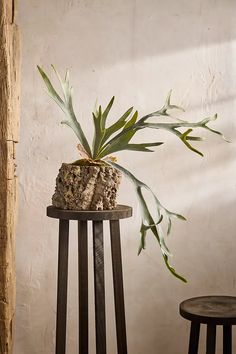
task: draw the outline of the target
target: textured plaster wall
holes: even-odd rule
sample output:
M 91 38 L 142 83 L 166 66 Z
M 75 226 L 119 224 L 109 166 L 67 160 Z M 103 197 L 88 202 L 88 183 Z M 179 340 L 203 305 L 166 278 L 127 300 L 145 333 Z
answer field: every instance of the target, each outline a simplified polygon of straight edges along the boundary
M 218 137 L 207 134 L 207 142 L 200 143 L 206 158 L 191 154 L 176 138 L 166 134 L 149 131 L 142 135 L 150 140 L 163 139 L 167 142 L 153 154 L 120 153 L 119 160 L 154 189 L 164 205 L 187 216 L 188 222 L 176 221 L 168 243 L 174 255 L 172 262 L 180 273 L 185 275 L 189 281 L 186 285 L 172 277 L 165 269 L 156 243 L 150 235 L 147 241 L 147 250 L 137 258 L 139 222 L 139 209 L 130 185 L 124 179 L 120 192 L 119 201 L 133 206 L 134 218 L 122 222 L 122 238 L 129 354 L 183 354 L 187 352 L 188 323 L 178 316 L 178 305 L 184 298 L 207 294 L 236 294 L 236 244 L 235 240 L 236 220 L 236 192 L 235 135 L 236 108 L 235 104 L 236 82 L 236 26 L 235 22 L 236 4 L 233 0 L 186 1 L 156 0 L 76 0 L 21 0 L 19 6 L 19 22 L 22 34 L 22 96 L 21 137 L 18 150 L 19 200 L 20 207 L 17 240 L 17 310 L 14 354 L 50 354 L 54 352 L 57 251 L 57 221 L 46 218 L 45 211 L 54 189 L 54 180 L 61 162 L 70 162 L 77 158 L 76 146 L 77 140 L 68 128 L 60 126 L 61 113 L 43 92 L 43 86 L 36 69 L 36 63 L 49 70 L 49 64 L 54 63 L 62 72 L 67 66 L 70 70 L 75 93 L 75 107 L 82 125 L 90 139 L 92 135 L 91 113 L 96 97 L 104 106 L 113 94 L 117 98 L 110 121 L 133 104 L 142 115 L 161 106 L 169 89 L 173 88 L 173 100 L 187 109 L 186 117 L 193 120 L 218 112 L 220 119 L 213 125 L 220 129 L 233 141 L 229 145 Z M 77 354 L 77 259 L 76 228 L 73 224 L 70 242 L 69 314 L 68 331 L 68 354 Z M 110 262 L 110 255 L 107 251 L 107 319 L 109 332 L 108 341 L 108 354 L 116 353 Z M 91 345 L 94 353 L 94 315 L 91 309 Z M 221 352 L 221 341 L 219 341 L 217 354 Z M 107 239 L 106 248 L 109 252 L 109 244 Z M 90 263 L 92 249 L 90 240 Z M 94 298 L 90 292 L 91 305 Z M 89 283 L 92 287 L 92 273 Z

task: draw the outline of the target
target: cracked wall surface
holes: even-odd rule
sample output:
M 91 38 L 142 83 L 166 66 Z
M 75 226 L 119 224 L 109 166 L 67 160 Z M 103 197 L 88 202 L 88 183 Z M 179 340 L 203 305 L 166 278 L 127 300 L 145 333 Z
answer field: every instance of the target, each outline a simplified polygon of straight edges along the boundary
M 92 136 L 92 112 L 96 98 L 104 107 L 114 94 L 116 98 L 110 117 L 110 123 L 132 105 L 141 115 L 161 107 L 169 90 L 173 88 L 173 102 L 186 108 L 186 114 L 178 116 L 194 121 L 218 113 L 219 119 L 210 125 L 222 131 L 232 141 L 229 145 L 216 136 L 205 134 L 206 140 L 195 144 L 205 154 L 204 158 L 192 154 L 173 136 L 155 131 L 142 131 L 141 139 L 166 141 L 155 153 L 147 154 L 128 152 L 117 154 L 118 162 L 128 168 L 140 179 L 150 185 L 164 205 L 169 209 L 182 214 L 187 218 L 187 222 L 175 221 L 167 243 L 173 254 L 172 265 L 189 280 L 187 285 L 181 283 L 170 275 L 165 268 L 156 241 L 149 235 L 145 252 L 137 257 L 139 240 L 140 212 L 131 185 L 123 177 L 119 194 L 119 203 L 133 205 L 134 213 L 133 218 L 121 221 L 128 342 L 130 354 L 157 353 L 178 354 L 187 352 L 189 325 L 178 315 L 178 304 L 188 297 L 211 294 L 235 295 L 235 254 L 236 250 L 235 235 L 236 152 L 235 137 L 236 47 L 235 0 L 188 1 L 122 0 L 113 1 L 107 0 L 21 0 L 18 18 L 22 33 L 22 97 L 21 134 L 17 157 L 20 192 L 18 229 L 17 236 L 17 302 L 15 343 L 14 354 L 50 354 L 54 352 L 58 226 L 57 221 L 46 218 L 46 206 L 50 204 L 54 188 L 55 178 L 62 163 L 77 160 L 77 139 L 70 130 L 60 125 L 63 115 L 44 92 L 44 87 L 35 67 L 39 63 L 48 73 L 52 62 L 62 74 L 69 67 L 74 91 L 74 102 L 75 110 L 82 126 L 91 142 Z M 77 259 L 76 226 L 72 223 L 70 240 L 68 330 L 68 353 L 77 354 Z M 105 237 L 107 300 L 108 353 L 116 353 L 109 240 Z M 90 347 L 94 353 L 93 277 L 90 271 Z M 92 267 L 92 241 L 89 237 L 89 262 Z M 221 353 L 221 342 L 218 342 L 217 353 Z M 203 337 L 200 348 L 204 351 Z

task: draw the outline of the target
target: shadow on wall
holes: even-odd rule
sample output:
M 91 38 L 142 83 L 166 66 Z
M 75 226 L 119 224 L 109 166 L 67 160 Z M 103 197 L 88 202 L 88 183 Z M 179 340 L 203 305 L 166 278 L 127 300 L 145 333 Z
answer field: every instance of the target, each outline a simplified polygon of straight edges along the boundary
M 82 64 L 87 65 L 96 62 L 96 66 L 124 61 L 133 56 L 137 59 L 175 52 L 206 45 L 211 45 L 232 41 L 236 36 L 235 17 L 236 3 L 232 0 L 211 0 L 207 1 L 201 0 L 195 1 L 181 0 L 177 1 L 167 0 L 148 0 L 144 2 L 140 0 L 118 0 L 115 4 L 108 0 L 97 1 L 93 0 L 66 0 L 50 1 L 24 0 L 21 5 L 20 22 L 24 21 L 33 30 L 28 34 L 35 43 L 42 44 L 41 50 L 45 50 L 45 46 L 51 47 L 46 43 L 50 37 L 57 41 L 58 37 L 63 45 L 62 59 L 65 55 L 75 57 L 75 48 L 80 48 L 84 54 L 75 58 L 80 68 Z M 37 14 L 33 19 L 25 9 L 27 5 L 32 12 Z M 68 41 L 68 33 L 70 38 Z

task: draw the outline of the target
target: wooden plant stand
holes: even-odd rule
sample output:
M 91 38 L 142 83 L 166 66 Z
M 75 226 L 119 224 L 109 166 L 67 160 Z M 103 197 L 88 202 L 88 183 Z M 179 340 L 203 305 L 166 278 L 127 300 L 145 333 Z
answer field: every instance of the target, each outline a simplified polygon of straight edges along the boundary
M 106 324 L 105 301 L 104 262 L 103 231 L 103 221 L 109 220 L 110 224 L 110 230 L 112 261 L 114 292 L 116 324 L 117 344 L 118 354 L 127 354 L 127 347 L 123 281 L 119 220 L 132 217 L 132 208 L 128 206 L 118 205 L 116 209 L 112 210 L 96 211 L 79 211 L 63 210 L 50 206 L 47 209 L 47 216 L 59 219 L 59 240 L 58 263 L 57 313 L 56 328 L 56 354 L 66 354 L 66 333 L 67 311 L 67 291 L 68 269 L 69 220 L 78 220 L 78 258 L 79 280 L 79 354 L 89 354 L 88 335 L 89 331 L 88 310 L 88 227 L 88 221 L 92 220 L 93 228 L 93 247 L 94 269 L 95 312 L 96 340 L 96 354 L 106 354 Z

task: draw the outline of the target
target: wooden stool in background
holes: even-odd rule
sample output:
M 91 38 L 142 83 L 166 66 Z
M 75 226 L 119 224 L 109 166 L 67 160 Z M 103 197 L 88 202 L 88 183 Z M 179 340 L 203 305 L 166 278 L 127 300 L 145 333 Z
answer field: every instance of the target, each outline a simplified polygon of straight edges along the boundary
M 180 304 L 180 312 L 181 316 L 191 321 L 191 325 L 189 345 L 189 354 L 198 354 L 198 349 L 200 326 L 202 324 L 207 324 L 207 333 L 206 354 L 215 354 L 216 342 L 216 326 L 221 325 L 223 326 L 223 354 L 232 354 L 232 325 L 236 325 L 236 297 L 226 296 L 205 296 L 188 299 L 184 301 Z

